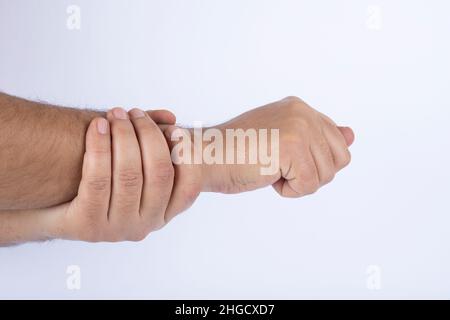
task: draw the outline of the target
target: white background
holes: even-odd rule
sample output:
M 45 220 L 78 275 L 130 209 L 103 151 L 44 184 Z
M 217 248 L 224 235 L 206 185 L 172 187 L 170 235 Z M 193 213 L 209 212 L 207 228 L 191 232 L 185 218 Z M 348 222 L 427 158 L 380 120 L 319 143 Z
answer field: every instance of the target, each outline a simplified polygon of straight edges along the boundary
M 310 197 L 292 200 L 280 198 L 271 188 L 239 195 L 202 194 L 193 207 L 162 230 L 150 236 L 142 243 L 92 244 L 58 241 L 0 249 L 0 298 L 450 298 L 450 207 L 449 203 L 450 71 L 450 3 L 446 1 L 393 0 L 225 1 L 212 0 L 106 1 L 0 0 L 0 90 L 8 93 L 70 106 L 97 108 L 116 106 L 152 108 L 169 107 L 176 113 L 180 122 L 188 125 L 197 119 L 206 123 L 220 122 L 249 109 L 289 95 L 297 95 L 341 124 L 352 126 L 356 134 L 352 164 L 331 184 Z M 68 30 L 66 9 L 72 3 L 81 8 L 81 30 Z M 68 290 L 66 269 L 75 264 L 81 269 L 81 290 Z M 370 285 L 374 275 L 370 266 L 375 266 L 382 287 Z

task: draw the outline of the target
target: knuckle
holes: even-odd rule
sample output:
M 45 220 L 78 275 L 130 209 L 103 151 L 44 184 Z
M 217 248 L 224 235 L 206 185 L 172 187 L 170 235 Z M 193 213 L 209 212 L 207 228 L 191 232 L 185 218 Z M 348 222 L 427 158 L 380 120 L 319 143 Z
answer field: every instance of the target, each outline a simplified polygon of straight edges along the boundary
M 127 240 L 130 241 L 135 242 L 139 242 L 145 240 L 146 238 L 150 232 L 145 230 L 139 230 L 132 233 L 132 234 L 128 236 Z
M 165 226 L 166 224 L 166 218 L 164 214 L 163 215 L 162 217 L 151 222 L 148 228 L 147 234 L 148 234 L 155 231 L 159 230 Z
M 322 185 L 330 183 L 334 178 L 335 176 L 334 172 L 330 172 L 326 174 L 325 175 L 322 180 L 322 184 L 324 184 Z
M 186 208 L 192 205 L 200 194 L 200 191 L 197 185 L 196 184 L 192 184 L 192 185 L 186 187 L 183 191 L 183 195 L 184 199 L 183 198 L 184 206 Z
M 300 98 L 293 96 L 291 96 L 284 99 L 284 100 L 288 109 L 294 112 L 296 112 L 306 105 Z
M 344 166 L 346 166 L 350 164 L 351 160 L 351 154 L 349 150 L 347 149 L 345 158 L 344 159 Z
M 300 175 L 300 181 L 302 193 L 306 195 L 311 194 L 317 191 L 320 186 L 317 176 L 313 170 L 303 170 Z
M 120 120 L 121 122 L 113 123 L 114 124 L 112 128 L 113 130 L 113 134 L 117 136 L 123 137 L 127 137 L 135 135 L 134 134 L 134 130 L 132 126 L 127 125 L 127 124 L 122 122 L 124 120 Z
M 193 203 L 197 198 L 199 195 L 201 191 L 200 189 L 201 189 L 199 185 L 197 184 L 192 184 L 190 188 L 189 187 L 186 195 L 186 199 L 187 199 L 189 203 Z
M 95 144 L 97 145 L 92 146 L 87 152 L 94 157 L 98 157 L 99 158 L 110 153 L 111 151 L 109 145 Z
M 318 190 L 320 186 L 318 182 L 316 181 L 312 182 L 308 184 L 305 184 L 304 189 L 304 193 L 305 195 L 309 195 L 313 194 L 318 191 Z
M 290 103 L 302 103 L 303 101 L 303 100 L 296 96 L 288 96 L 283 99 L 283 100 Z
M 152 174 L 154 182 L 164 185 L 172 182 L 174 178 L 174 169 L 171 162 L 169 161 L 160 160 L 155 163 L 154 167 L 154 171 Z
M 93 176 L 95 177 L 89 177 L 87 180 L 87 184 L 89 189 L 91 190 L 100 192 L 101 191 L 105 191 L 109 189 L 111 183 L 111 179 L 108 175 L 108 177 L 97 177 Z
M 143 178 L 142 177 L 142 173 L 137 170 L 132 169 L 130 170 L 123 170 L 119 172 L 118 177 L 119 183 L 123 186 L 127 188 L 133 188 L 141 186 Z
M 147 118 L 140 118 L 135 120 L 134 126 L 137 132 L 142 136 L 146 136 L 150 137 L 154 134 L 155 130 L 151 122 L 149 123 Z
M 115 225 L 110 225 L 107 231 L 104 235 L 103 237 L 103 241 L 114 243 L 119 242 L 126 240 L 125 235 L 124 237 L 125 231 L 126 229 L 122 226 Z
M 339 157 L 338 161 L 337 159 L 337 164 L 338 168 L 343 168 L 349 165 L 351 161 L 351 154 L 349 150 L 347 149 L 342 157 Z

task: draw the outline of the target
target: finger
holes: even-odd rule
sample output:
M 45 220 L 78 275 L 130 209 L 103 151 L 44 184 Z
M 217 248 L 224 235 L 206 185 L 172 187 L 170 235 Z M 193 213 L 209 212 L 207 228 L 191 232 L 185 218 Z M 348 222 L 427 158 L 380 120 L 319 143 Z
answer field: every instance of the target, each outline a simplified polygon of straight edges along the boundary
M 351 155 L 348 149 L 347 141 L 341 133 L 341 132 L 337 127 L 329 125 L 324 127 L 323 130 L 324 135 L 328 142 L 331 151 L 333 155 L 335 169 L 338 171 L 345 167 L 350 163 L 351 159 Z
M 321 116 L 325 121 L 325 122 L 334 127 L 337 127 L 341 133 L 344 137 L 346 142 L 346 144 L 348 147 L 352 145 L 354 141 L 355 137 L 353 130 L 349 127 L 341 127 L 337 126 L 335 122 L 330 118 L 324 114 L 320 113 L 319 113 Z
M 154 121 L 142 111 L 138 109 L 132 109 L 129 114 L 137 135 L 140 147 L 143 165 L 144 176 L 142 195 L 141 199 L 140 214 L 146 225 L 150 231 L 161 228 L 165 223 L 165 212 L 171 195 L 173 184 L 174 171 L 171 160 L 169 149 L 163 134 Z
M 337 127 L 341 133 L 344 137 L 345 138 L 346 144 L 348 147 L 352 145 L 355 139 L 355 136 L 353 130 L 349 127 Z
M 321 134 L 311 146 L 311 150 L 314 161 L 317 168 L 320 184 L 322 186 L 332 181 L 335 175 L 335 168 L 333 156 L 332 152 L 328 143 L 326 139 Z
M 158 124 L 159 129 L 163 132 L 163 135 L 165 131 L 173 126 L 172 124 Z
M 110 198 L 111 184 L 111 142 L 109 125 L 107 120 L 103 118 L 95 118 L 90 124 L 86 136 L 86 149 L 83 162 L 82 177 L 79 187 L 77 199 L 78 203 L 82 206 L 80 213 L 86 215 L 88 219 L 106 222 L 108 211 Z
M 112 153 L 113 157 L 112 164 L 112 187 L 109 219 L 116 228 L 120 226 L 123 228 L 130 227 L 139 217 L 139 211 L 143 180 L 142 173 L 142 167 L 140 149 L 133 125 L 129 119 L 126 110 L 119 108 L 115 108 L 107 113 L 107 117 L 111 124 L 112 142 Z
M 179 164 L 176 160 L 174 165 L 175 171 L 174 185 L 168 208 L 166 211 L 166 222 L 168 222 L 178 214 L 188 209 L 195 201 L 201 190 L 201 171 L 199 165 L 188 163 Z M 192 141 L 189 133 L 187 130 L 173 126 L 171 126 L 164 131 L 165 136 L 171 150 L 179 143 L 183 143 L 183 139 L 187 139 L 186 141 Z
M 176 116 L 171 112 L 167 110 L 149 110 L 145 112 L 152 118 L 152 120 L 158 124 L 175 124 L 176 120 Z
M 281 195 L 284 197 L 295 198 L 314 193 L 319 188 L 320 184 L 317 168 L 310 149 L 305 147 L 301 151 L 292 153 L 291 163 L 287 164 L 283 164 L 281 170 L 282 178 L 273 184 L 274 189 Z

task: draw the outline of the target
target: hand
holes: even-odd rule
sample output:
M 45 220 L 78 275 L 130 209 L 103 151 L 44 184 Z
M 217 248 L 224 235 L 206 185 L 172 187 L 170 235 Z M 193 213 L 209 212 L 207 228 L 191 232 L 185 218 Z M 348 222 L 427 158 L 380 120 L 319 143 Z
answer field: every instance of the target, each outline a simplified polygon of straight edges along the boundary
M 289 97 L 282 100 L 247 112 L 215 128 L 220 130 L 225 138 L 225 129 L 279 129 L 279 169 L 268 175 L 262 175 L 260 170 L 263 166 L 260 162 L 253 164 L 214 164 L 190 165 L 184 164 L 175 166 L 180 175 L 186 178 L 194 193 L 189 197 L 195 199 L 195 192 L 206 191 L 229 193 L 238 193 L 272 185 L 278 193 L 285 197 L 298 197 L 313 193 L 319 188 L 332 180 L 337 172 L 349 164 L 351 157 L 348 148 L 354 140 L 354 135 L 350 128 L 337 127 L 335 123 L 326 116 L 318 112 L 296 97 Z M 171 127 L 164 132 L 169 141 L 175 128 Z M 183 182 L 175 182 L 175 188 L 190 189 Z M 172 142 L 171 149 L 177 144 Z
M 313 193 L 322 186 L 332 181 L 336 173 L 350 163 L 351 158 L 348 146 L 352 144 L 354 137 L 351 128 L 338 128 L 334 122 L 326 116 L 318 112 L 296 97 L 289 97 L 282 100 L 247 112 L 230 121 L 219 126 L 223 130 L 230 128 L 256 129 L 265 128 L 272 128 L 279 129 L 279 171 L 272 175 L 261 175 L 260 171 L 261 165 L 227 165 L 218 172 L 207 174 L 208 181 L 204 181 L 206 188 L 212 191 L 219 191 L 229 193 L 241 192 L 272 185 L 279 194 L 285 197 L 298 197 Z M 204 171 L 209 172 L 208 167 Z
M 161 131 L 149 115 L 137 109 L 130 110 L 129 116 L 123 109 L 116 108 L 107 113 L 107 119 L 97 118 L 91 122 L 86 135 L 86 150 L 84 158 L 82 178 L 77 197 L 69 203 L 54 209 L 53 223 L 54 237 L 66 239 L 94 242 L 103 241 L 138 241 L 143 239 L 152 231 L 159 229 L 166 223 L 165 213 L 172 191 L 174 172 L 167 143 Z M 171 121 L 165 114 L 162 118 Z

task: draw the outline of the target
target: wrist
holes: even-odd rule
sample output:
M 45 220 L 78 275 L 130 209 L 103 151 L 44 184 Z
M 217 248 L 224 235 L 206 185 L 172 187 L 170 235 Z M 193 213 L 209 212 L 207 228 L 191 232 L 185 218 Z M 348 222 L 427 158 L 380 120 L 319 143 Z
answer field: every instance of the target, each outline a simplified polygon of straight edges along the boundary
M 218 142 L 208 134 L 204 134 L 209 130 L 218 130 L 224 137 L 225 133 L 225 130 L 218 126 L 215 127 L 195 128 L 190 128 L 188 129 L 192 147 L 192 153 L 191 158 L 193 163 L 192 166 L 200 180 L 200 185 L 199 187 L 201 192 L 222 192 L 222 187 L 226 181 L 228 167 L 225 162 L 225 158 L 213 156 L 219 154 L 225 156 L 225 146 L 222 142 L 217 144 L 215 149 L 211 145 Z M 216 148 L 222 148 L 220 150 Z
M 58 208 L 50 208 L 46 209 L 23 210 L 1 211 L 0 214 L 0 245 L 11 245 L 23 243 L 31 241 L 44 241 L 59 238 L 60 233 L 58 224 L 60 209 Z

